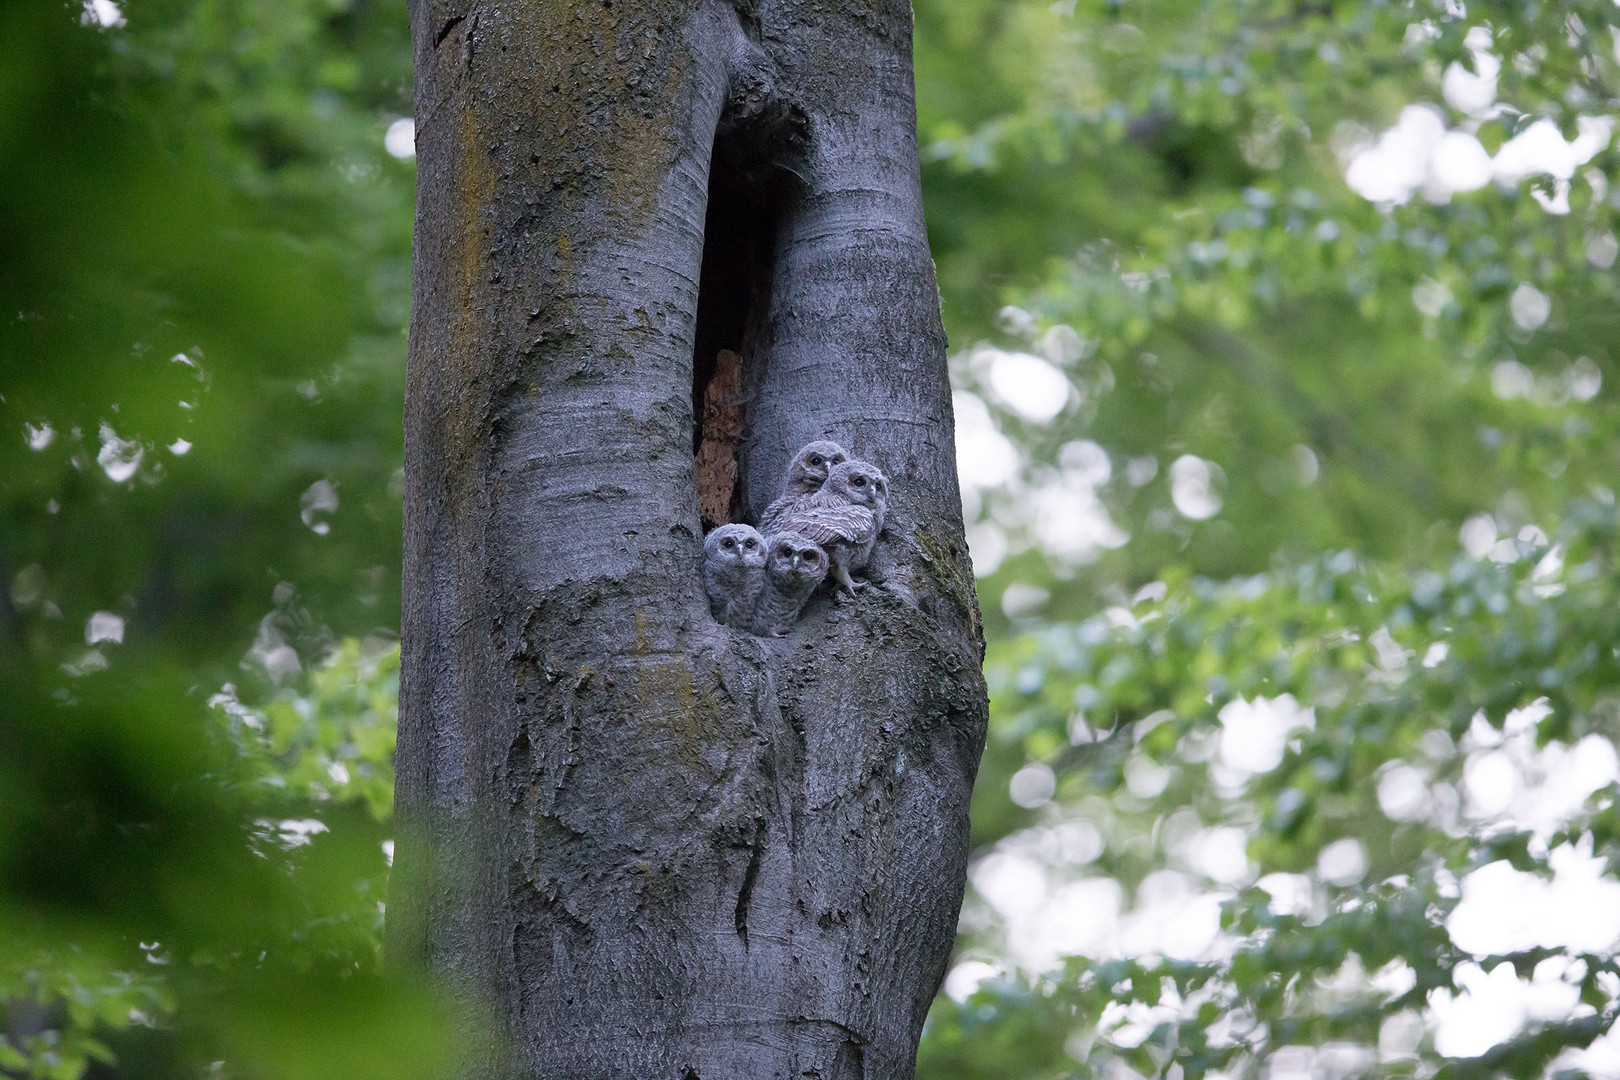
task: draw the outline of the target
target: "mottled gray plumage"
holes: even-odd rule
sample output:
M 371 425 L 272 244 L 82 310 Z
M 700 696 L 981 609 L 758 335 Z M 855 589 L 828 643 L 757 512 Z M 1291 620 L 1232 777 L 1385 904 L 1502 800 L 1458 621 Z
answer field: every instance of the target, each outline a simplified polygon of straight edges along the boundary
M 802 535 L 791 532 L 779 532 L 768 538 L 764 581 L 755 611 L 752 627 L 754 634 L 762 636 L 785 636 L 797 617 L 805 602 L 825 578 L 829 569 L 829 559 L 821 547 Z
M 833 467 L 850 459 L 849 453 L 837 443 L 827 440 L 818 440 L 806 445 L 794 457 L 788 468 L 782 496 L 770 504 L 761 516 L 758 527 L 761 533 L 768 536 L 779 531 L 780 522 L 797 504 L 800 499 L 819 490 Z
M 821 489 L 800 499 L 781 520 L 777 531 L 797 533 L 823 547 L 830 559 L 830 575 L 852 594 L 860 585 L 851 579 L 850 574 L 866 567 L 885 519 L 887 504 L 887 480 L 875 466 L 861 461 L 849 461 L 833 467 Z
M 712 616 L 722 624 L 746 630 L 752 625 L 754 610 L 764 578 L 766 559 L 764 540 L 753 527 L 743 524 L 728 524 L 717 527 L 706 536 L 704 545 L 703 578 Z

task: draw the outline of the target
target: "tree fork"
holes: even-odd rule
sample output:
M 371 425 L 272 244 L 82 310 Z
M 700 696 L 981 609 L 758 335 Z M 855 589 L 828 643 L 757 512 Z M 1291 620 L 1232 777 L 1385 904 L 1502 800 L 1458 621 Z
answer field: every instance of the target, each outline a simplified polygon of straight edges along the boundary
M 968 801 L 986 721 L 977 607 L 962 533 L 943 331 L 921 212 L 910 57 L 910 10 L 904 0 L 766 0 L 738 11 L 715 0 L 511 0 L 498 6 L 413 0 L 419 186 L 406 421 L 405 595 L 397 799 L 401 834 L 389 918 L 390 963 L 431 973 L 492 1020 L 498 1037 L 465 1059 L 462 1076 L 700 1080 L 749 1077 L 906 1078 L 950 949 L 964 881 Z M 788 638 L 764 641 L 711 621 L 698 572 L 702 536 L 694 454 L 719 351 L 733 354 L 725 452 L 736 456 L 731 515 L 751 521 L 774 495 L 790 453 L 811 439 L 833 437 L 892 477 L 891 514 L 865 591 L 852 602 L 815 597 Z

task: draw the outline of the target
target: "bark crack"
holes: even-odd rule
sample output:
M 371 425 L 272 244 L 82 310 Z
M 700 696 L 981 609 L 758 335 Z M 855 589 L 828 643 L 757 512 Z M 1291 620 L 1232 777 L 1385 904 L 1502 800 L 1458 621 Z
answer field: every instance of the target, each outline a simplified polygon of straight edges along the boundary
M 454 28 L 466 20 L 467 15 L 457 15 L 448 20 L 439 30 L 435 36 L 434 45 L 435 49 L 441 46 L 444 41 Z
M 863 1044 L 848 1037 L 839 1047 L 834 1064 L 834 1080 L 864 1080 L 865 1074 Z
M 748 945 L 748 935 L 747 922 L 753 892 L 761 865 L 765 841 L 765 830 L 762 824 L 756 827 L 750 858 L 739 893 L 734 914 L 734 921 L 737 933 L 746 951 Z
M 789 1023 L 796 1024 L 825 1024 L 845 1034 L 845 1042 L 858 1046 L 863 1046 L 869 1043 L 870 1039 L 861 1032 L 842 1022 L 832 1018 L 797 1015 L 789 1018 Z

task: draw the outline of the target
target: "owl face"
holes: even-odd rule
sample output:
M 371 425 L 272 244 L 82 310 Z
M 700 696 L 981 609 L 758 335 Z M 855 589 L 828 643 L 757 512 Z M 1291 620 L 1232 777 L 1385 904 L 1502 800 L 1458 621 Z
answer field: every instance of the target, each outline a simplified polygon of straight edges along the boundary
M 812 579 L 818 581 L 826 574 L 829 560 L 822 548 L 813 542 L 795 533 L 782 533 L 770 538 L 767 568 L 768 575 L 774 579 L 797 581 Z
M 862 461 L 851 461 L 834 466 L 822 490 L 838 494 L 849 503 L 867 507 L 876 512 L 887 506 L 887 480 L 876 467 Z
M 739 569 L 750 567 L 763 567 L 767 561 L 763 540 L 753 527 L 742 524 L 727 524 L 719 527 L 710 532 L 705 539 L 705 561 L 716 566 L 734 566 Z
M 849 460 L 849 453 L 835 442 L 820 440 L 806 445 L 795 456 L 789 468 L 787 486 L 789 492 L 802 494 L 820 489 L 834 466 Z

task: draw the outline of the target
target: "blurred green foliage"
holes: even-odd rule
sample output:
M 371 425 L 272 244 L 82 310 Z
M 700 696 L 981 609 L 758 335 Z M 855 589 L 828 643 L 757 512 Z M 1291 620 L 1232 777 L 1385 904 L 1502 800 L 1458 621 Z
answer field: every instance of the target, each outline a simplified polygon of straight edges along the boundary
M 1612 947 L 1531 943 L 1497 956 L 1463 931 L 1469 872 L 1499 862 L 1551 882 L 1566 857 L 1620 866 L 1611 831 L 1618 648 L 1612 464 L 1620 447 L 1613 403 L 1615 152 L 1607 136 L 1584 165 L 1510 182 L 1374 204 L 1345 182 L 1352 161 L 1415 104 L 1489 153 L 1544 120 L 1568 136 L 1615 109 L 1615 7 L 1606 3 L 973 2 L 918 7 L 919 105 L 933 233 L 960 386 L 1017 452 L 1015 469 L 967 499 L 991 641 L 992 733 L 974 805 L 978 854 L 960 941 L 963 980 L 932 1014 L 920 1063 L 923 1076 L 1584 1076 L 1578 1051 L 1612 1026 L 1620 992 Z M 1562 1011 L 1479 1014 L 1467 1049 L 1443 1042 L 1439 1017 L 1500 962 L 1567 995 Z M 1575 787 L 1561 815 L 1490 805 L 1483 771 L 1513 757 L 1525 795 L 1555 761 L 1598 760 L 1597 790 Z M 1072 384 L 1067 405 L 1049 420 L 997 383 L 1007 353 L 1037 356 Z M 1231 768 L 1247 708 L 1298 720 L 1252 774 Z M 1098 941 L 1052 915 L 1097 883 L 1117 883 L 1120 917 Z M 1194 924 L 1218 902 L 1208 947 L 1173 949 L 1131 919 L 1161 910 Z M 1052 526 L 1065 502 L 1109 526 L 1089 548 L 1053 551 Z M 1494 84 L 1495 107 L 1458 108 L 1444 89 L 1469 77 Z M 1030 940 L 1043 927 L 1076 954 L 1055 967 Z M 1236 836 L 1242 855 L 1217 878 L 1209 850 Z M 1177 499 L 1178 466 L 1195 482 Z
M 1418 102 L 1492 152 L 1545 118 L 1573 138 L 1581 118 L 1611 115 L 1619 82 L 1612 3 L 1206 0 L 917 0 L 916 39 L 924 186 L 961 400 L 1014 455 L 997 482 L 969 485 L 989 640 L 993 730 L 974 807 L 976 866 L 962 926 L 959 974 L 929 1020 L 922 1077 L 1543 1075 L 1610 1027 L 1620 993 L 1613 949 L 1536 945 L 1474 954 L 1452 933 L 1470 871 L 1500 863 L 1554 881 L 1561 851 L 1617 865 L 1620 812 L 1611 783 L 1550 820 L 1481 811 L 1470 773 L 1511 742 L 1566 756 L 1620 734 L 1620 597 L 1613 498 L 1616 152 L 1608 143 L 1573 174 L 1375 206 L 1344 181 L 1352 156 Z M 0 650 L 0 1074 L 38 1076 L 436 1076 L 464 1019 L 381 972 L 397 688 L 400 419 L 414 167 L 386 151 L 383 134 L 412 110 L 404 5 L 363 0 L 102 0 L 10 5 L 0 76 Z M 1213 912 L 1208 950 L 1053 937 L 1033 951 L 994 883 L 996 861 L 1037 867 L 1036 898 L 1112 888 L 1126 916 L 1181 888 L 1189 924 Z M 1573 1007 L 1503 1027 L 1481 1057 L 1442 1051 L 1433 1021 L 1483 967 L 1566 984 Z M 1070 387 L 1055 416 L 1032 415 L 997 379 L 1006 356 L 1037 361 Z M 1294 720 L 1272 757 L 1234 772 L 1226 737 L 1258 703 Z M 1497 110 L 1465 113 L 1445 101 L 1446 79 L 1486 71 L 1493 56 Z M 1085 516 L 1110 523 L 1089 548 L 1051 542 Z M 1215 878 L 1211 853 L 1236 838 L 1237 870 Z
M 1069 611 L 1083 611 L 1101 580 L 1146 580 L 1174 561 L 1222 576 L 1264 567 L 1275 552 L 1302 556 L 1343 544 L 1385 557 L 1437 555 L 1459 520 L 1516 490 L 1533 516 L 1555 511 L 1601 475 L 1606 424 L 1568 427 L 1568 411 L 1492 394 L 1492 367 L 1510 360 L 1554 381 L 1581 355 L 1601 364 L 1613 330 L 1614 279 L 1586 263 L 1588 239 L 1611 232 L 1615 212 L 1602 179 L 1615 167 L 1612 147 L 1589 162 L 1599 184 L 1577 177 L 1568 194 L 1574 213 L 1549 216 L 1531 196 L 1532 183 L 1380 210 L 1342 182 L 1342 144 L 1391 125 L 1405 104 L 1437 102 L 1446 65 L 1473 62 L 1464 43 L 1470 28 L 1497 26 L 1498 97 L 1509 109 L 1487 122 L 1448 113 L 1487 142 L 1545 116 L 1573 132 L 1577 115 L 1604 113 L 1618 70 L 1608 34 L 1611 4 L 1469 4 L 1465 16 L 1431 3 L 1150 2 L 1062 4 L 955 3 L 919 9 L 920 106 L 933 232 L 953 341 L 985 338 L 1001 304 L 1013 302 L 1035 317 L 1034 330 L 1071 325 L 1086 346 L 1073 370 L 1090 386 L 1106 371 L 1107 397 L 1093 393 L 1047 427 L 1008 420 L 1008 432 L 1037 459 L 1053 460 L 1058 444 L 1084 433 L 1115 456 L 1198 454 L 1226 470 L 1225 514 L 1203 526 L 1131 527 L 1132 543 L 1074 581 Z M 1507 297 L 1524 283 L 1553 298 L 1552 318 L 1530 339 L 1512 323 Z M 1163 483 L 1135 490 L 1116 474 L 1109 505 L 1135 523 L 1168 506 Z M 1319 481 L 1300 485 L 1291 452 L 1300 444 L 1320 461 Z M 1431 281 L 1446 299 L 1432 317 L 1414 306 L 1412 289 Z M 963 105 L 941 114 L 970 85 L 978 102 L 1015 102 L 985 116 Z
M 1188 1077 L 1236 1067 L 1280 1044 L 1340 1042 L 1377 1046 L 1382 1021 L 1422 1005 L 1429 990 L 1450 987 L 1453 968 L 1473 958 L 1449 940 L 1443 925 L 1458 905 L 1457 878 L 1501 858 L 1524 870 L 1545 872 L 1549 848 L 1586 836 L 1610 867 L 1620 863 L 1612 784 L 1556 830 L 1469 830 L 1457 814 L 1391 819 L 1379 783 L 1397 766 L 1416 764 L 1433 784 L 1466 791 L 1459 745 L 1483 735 L 1489 746 L 1514 710 L 1546 711 L 1533 733 L 1539 746 L 1613 731 L 1620 714 L 1620 663 L 1610 642 L 1620 640 L 1620 575 L 1615 564 L 1618 516 L 1612 504 L 1582 503 L 1551 542 L 1514 541 L 1500 561 L 1458 555 L 1446 568 L 1399 573 L 1341 552 L 1231 582 L 1182 578 L 1163 595 L 1072 624 L 1057 624 L 1001 643 L 989 671 L 997 716 L 986 774 L 1004 777 L 1030 759 L 1049 762 L 1058 780 L 1055 800 L 1101 830 L 1104 842 L 1088 869 L 1134 889 L 1166 866 L 1188 871 L 1211 822 L 1246 830 L 1248 858 L 1263 872 L 1312 873 L 1325 846 L 1347 837 L 1360 841 L 1368 867 L 1352 882 L 1322 884 L 1307 911 L 1278 913 L 1267 890 L 1251 887 L 1228 893 L 1220 924 L 1236 938 L 1231 954 L 1206 962 L 1073 961 L 1035 990 L 989 985 L 965 1008 L 943 1002 L 926 1053 L 938 1075 L 1006 1075 L 1005 1034 L 978 1013 L 1018 1012 L 1013 1027 L 1048 1026 L 1057 1036 L 1028 1046 L 1030 1075 L 1057 1075 L 1069 1068 L 1065 1040 L 1113 1001 L 1157 1005 L 1166 993 L 1200 1007 L 1158 1017 L 1151 1037 L 1132 1047 L 1097 1045 L 1080 1060 L 1102 1072 L 1113 1054 L 1150 1076 L 1178 1063 Z M 1233 702 L 1283 696 L 1316 704 L 1312 725 L 1296 732 L 1280 763 L 1235 788 L 1216 774 L 1224 710 Z M 1545 1030 L 1529 1029 L 1484 1062 L 1451 1063 L 1446 1076 L 1498 1076 L 1503 1055 L 1536 1059 L 1531 1076 L 1567 1046 L 1583 1046 L 1615 1020 L 1620 970 L 1611 951 L 1580 953 L 1582 996 L 1597 1012 Z M 1033 826 L 1038 837 L 1070 816 L 1027 813 L 986 783 L 974 811 L 983 842 Z M 1397 994 L 1370 984 L 1332 993 L 1314 987 L 1340 971 L 1352 954 L 1365 971 L 1404 966 L 1413 982 Z M 1204 1036 L 1215 1019 L 1236 1015 L 1263 1034 L 1211 1046 Z M 1553 952 L 1527 949 L 1479 959 L 1533 968 Z M 1555 572 L 1545 560 L 1554 547 L 1567 560 Z
M 402 5 L 377 3 L 139 0 L 128 5 L 8 4 L 0 97 L 0 451 L 0 1071 L 66 1080 L 91 1075 L 434 1076 L 445 1059 L 445 1011 L 425 991 L 382 982 L 379 942 L 387 869 L 397 657 L 400 428 L 413 168 L 383 151 L 383 131 L 410 110 L 408 33 Z

